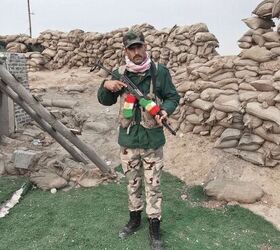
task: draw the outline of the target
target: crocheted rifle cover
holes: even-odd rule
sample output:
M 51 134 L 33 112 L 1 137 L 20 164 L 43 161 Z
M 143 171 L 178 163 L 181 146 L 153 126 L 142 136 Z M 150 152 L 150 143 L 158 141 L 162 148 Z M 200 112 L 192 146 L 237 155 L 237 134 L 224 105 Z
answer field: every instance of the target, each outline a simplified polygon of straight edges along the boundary
M 140 106 L 141 106 L 152 116 L 154 116 L 158 114 L 160 110 L 160 107 L 153 101 L 148 99 L 142 98 L 139 101 Z

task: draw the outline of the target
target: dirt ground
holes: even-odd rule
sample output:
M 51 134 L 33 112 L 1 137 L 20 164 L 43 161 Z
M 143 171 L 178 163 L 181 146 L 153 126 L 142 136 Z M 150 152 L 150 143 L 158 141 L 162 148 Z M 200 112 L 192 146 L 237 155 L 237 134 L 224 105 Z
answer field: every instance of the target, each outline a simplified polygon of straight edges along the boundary
M 166 131 L 167 143 L 165 147 L 165 170 L 181 179 L 188 185 L 203 185 L 210 180 L 217 178 L 222 178 L 235 179 L 257 183 L 264 190 L 265 194 L 261 201 L 254 204 L 241 205 L 264 217 L 271 222 L 280 230 L 280 197 L 278 193 L 280 189 L 280 166 L 272 169 L 259 167 L 213 147 L 214 143 L 209 137 L 203 137 L 189 133 L 184 135 L 179 131 L 176 137 L 172 136 Z M 85 129 L 82 134 L 82 139 L 90 144 L 101 156 L 105 160 L 115 165 L 119 163 L 118 155 L 116 114 L 118 110 L 118 105 L 110 107 L 106 107 L 99 104 L 96 97 L 96 92 L 102 80 L 103 79 L 94 74 L 89 72 L 89 68 L 82 68 L 78 69 L 65 69 L 54 71 L 42 71 L 29 73 L 29 82 L 32 92 L 41 95 L 45 98 L 56 98 L 74 100 L 78 102 L 74 109 L 88 117 L 87 126 L 89 128 L 94 125 L 92 129 Z M 88 87 L 83 93 L 65 92 L 64 88 L 73 85 L 80 85 Z M 63 151 L 62 147 L 56 144 L 55 149 Z

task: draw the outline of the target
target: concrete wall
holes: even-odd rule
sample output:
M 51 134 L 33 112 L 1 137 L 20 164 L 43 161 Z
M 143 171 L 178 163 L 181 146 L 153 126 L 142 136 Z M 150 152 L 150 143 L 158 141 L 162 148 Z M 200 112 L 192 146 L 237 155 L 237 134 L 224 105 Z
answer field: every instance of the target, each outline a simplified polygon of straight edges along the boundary
M 0 133 L 7 135 L 14 131 L 15 126 L 23 125 L 30 121 L 31 119 L 19 105 L 13 104 L 12 100 L 3 94 L 0 94 Z M 29 89 L 28 80 L 27 70 L 26 65 L 26 59 L 24 54 L 16 53 L 10 53 L 0 52 L 0 57 L 6 57 L 6 63 L 4 64 L 11 74 L 13 74 L 20 83 L 27 89 Z

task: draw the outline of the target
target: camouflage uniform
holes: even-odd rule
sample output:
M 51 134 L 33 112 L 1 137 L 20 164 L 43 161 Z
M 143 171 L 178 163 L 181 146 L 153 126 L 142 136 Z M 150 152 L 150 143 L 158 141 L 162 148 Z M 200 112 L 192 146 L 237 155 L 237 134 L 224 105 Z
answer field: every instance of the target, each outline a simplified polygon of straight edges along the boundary
M 119 125 L 120 123 L 118 142 L 121 147 L 121 152 L 120 156 L 122 163 L 123 170 L 128 180 L 129 212 L 129 221 L 119 232 L 119 237 L 123 239 L 137 231 L 140 227 L 141 221 L 141 212 L 144 208 L 144 202 L 142 198 L 142 178 L 145 183 L 146 205 L 146 213 L 148 217 L 149 224 L 150 244 L 152 249 L 163 250 L 163 243 L 160 236 L 160 226 L 161 212 L 162 194 L 160 190 L 160 181 L 161 171 L 163 167 L 163 146 L 165 143 L 165 138 L 163 128 L 157 124 L 149 111 L 156 106 L 150 102 L 149 110 L 143 103 L 141 98 L 138 103 L 131 95 L 127 93 L 125 88 L 120 89 L 120 83 L 116 81 L 110 81 L 107 86 L 105 79 L 98 90 L 98 99 L 101 104 L 108 106 L 116 104 L 119 98 L 120 100 Z M 180 98 L 173 83 L 168 69 L 164 65 L 152 63 L 148 57 L 139 65 L 134 64 L 140 61 L 131 60 L 138 52 L 144 60 L 144 53 L 146 53 L 146 46 L 139 46 L 139 44 L 145 44 L 143 33 L 132 30 L 124 34 L 123 41 L 127 58 L 125 67 L 120 67 L 114 71 L 112 80 L 121 80 L 124 75 L 132 81 L 147 99 L 151 99 L 163 110 L 169 115 L 173 113 L 177 106 Z M 137 43 L 138 45 L 134 47 L 129 47 Z
M 160 188 L 160 179 L 163 166 L 163 148 L 161 147 L 155 150 L 151 149 L 129 149 L 121 146 L 121 153 L 120 155 L 122 163 L 123 170 L 128 182 L 127 188 L 128 190 L 128 206 L 130 211 L 138 211 L 144 209 L 144 202 L 142 198 L 142 179 L 144 179 L 145 185 L 146 207 L 146 213 L 149 218 L 161 218 L 161 210 L 162 194 Z
M 118 99 L 120 100 L 120 109 L 118 118 L 120 125 L 118 142 L 121 147 L 121 152 L 120 156 L 122 163 L 123 169 L 128 181 L 129 211 L 141 211 L 144 207 L 144 202 L 141 195 L 142 179 L 144 179 L 146 199 L 146 213 L 149 218 L 161 218 L 161 210 L 162 194 L 160 190 L 160 182 L 161 170 L 163 166 L 163 146 L 165 143 L 165 138 L 163 128 L 157 125 L 154 119 L 138 106 L 136 104 L 134 115 L 130 120 L 123 117 L 123 109 L 124 97 L 126 93 L 122 90 L 117 92 L 112 92 L 104 88 L 104 81 L 98 91 L 98 99 L 101 104 L 109 106 L 117 103 Z M 166 111 L 169 115 L 173 113 L 178 104 L 180 98 L 172 82 L 168 69 L 163 64 L 158 64 L 156 73 L 157 77 L 156 84 L 156 96 L 159 100 L 160 108 Z M 151 71 L 147 70 L 144 74 L 137 74 L 130 72 L 125 73 L 137 86 L 145 96 L 149 96 L 155 90 L 151 88 Z M 119 69 L 113 72 L 120 76 L 121 74 Z

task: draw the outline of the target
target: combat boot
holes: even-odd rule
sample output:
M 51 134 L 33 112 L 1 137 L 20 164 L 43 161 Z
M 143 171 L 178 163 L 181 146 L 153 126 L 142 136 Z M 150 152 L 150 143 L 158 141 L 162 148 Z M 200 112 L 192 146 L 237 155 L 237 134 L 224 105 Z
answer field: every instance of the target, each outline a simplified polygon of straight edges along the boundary
M 149 227 L 150 241 L 151 249 L 154 250 L 162 250 L 163 248 L 163 241 L 161 240 L 160 233 L 160 220 L 157 218 L 150 218 L 149 221 Z
M 123 239 L 137 231 L 140 227 L 141 221 L 141 212 L 143 211 L 134 211 L 130 212 L 130 219 L 128 223 L 125 226 L 119 233 L 119 237 L 122 239 Z

